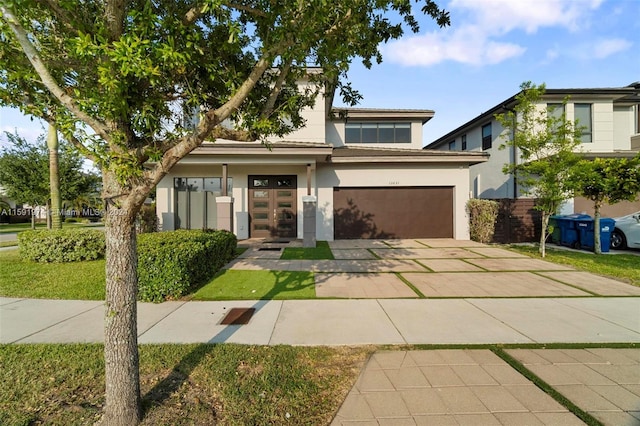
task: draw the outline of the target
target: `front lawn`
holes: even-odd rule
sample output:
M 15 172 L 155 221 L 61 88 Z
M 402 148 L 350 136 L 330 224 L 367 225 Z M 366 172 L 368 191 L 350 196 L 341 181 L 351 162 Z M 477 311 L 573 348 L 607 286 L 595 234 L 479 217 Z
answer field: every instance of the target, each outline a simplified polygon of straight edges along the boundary
M 318 241 L 315 248 L 289 247 L 285 248 L 283 253 L 280 259 L 285 260 L 333 260 L 334 258 L 331 250 L 327 241 Z
M 597 255 L 587 252 L 556 249 L 551 245 L 547 245 L 546 256 L 544 260 L 555 263 L 568 265 L 580 270 L 600 275 L 612 277 L 640 287 L 640 256 L 636 256 L 631 254 L 607 254 Z M 528 255 L 532 257 L 541 258 L 537 246 L 512 245 L 510 248 L 515 251 Z
M 374 348 L 368 347 L 313 347 L 225 345 L 140 345 L 140 373 L 144 412 L 143 425 L 260 425 L 271 424 L 316 425 L 328 424 L 353 385 L 364 362 Z M 5 386 L 0 386 L 0 424 L 13 425 L 46 424 L 72 425 L 92 424 L 99 419 L 104 402 L 104 367 L 103 346 L 95 344 L 39 345 L 22 344 L 18 345 L 0 345 L 0 381 Z
M 101 260 L 65 263 L 39 263 L 22 260 L 19 255 L 19 249 L 0 251 L 0 296 L 12 297 L 62 299 L 99 300 L 105 300 L 105 260 Z
M 193 294 L 193 300 L 227 300 L 288 299 L 315 299 L 315 283 L 313 273 L 309 272 L 269 271 L 223 270 L 217 274 L 214 278 Z

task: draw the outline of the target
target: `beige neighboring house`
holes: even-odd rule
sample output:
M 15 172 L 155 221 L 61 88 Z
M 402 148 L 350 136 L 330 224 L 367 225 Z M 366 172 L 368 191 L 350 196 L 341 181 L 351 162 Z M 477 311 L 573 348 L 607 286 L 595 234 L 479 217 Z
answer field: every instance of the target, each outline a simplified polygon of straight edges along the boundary
M 566 116 L 568 120 L 578 119 L 580 125 L 584 127 L 580 149 L 587 158 L 604 157 L 634 157 L 640 150 L 640 82 L 636 82 L 624 87 L 580 89 L 547 89 L 539 108 L 556 107 L 553 112 L 562 113 L 562 100 L 569 95 L 569 100 L 566 106 Z M 511 146 L 505 149 L 498 149 L 509 136 L 495 119 L 493 115 L 505 112 L 516 105 L 516 94 L 426 146 L 425 149 L 436 150 L 444 152 L 482 152 L 490 154 L 489 161 L 472 165 L 470 169 L 470 187 L 473 197 L 492 199 L 522 199 L 521 190 L 513 176 L 503 174 L 502 170 L 503 164 L 517 162 L 519 157 Z M 640 210 L 640 201 L 620 203 L 612 206 L 604 205 L 603 216 L 614 217 L 625 215 Z M 564 205 L 563 214 L 585 212 L 593 216 L 592 201 L 577 196 Z
M 208 228 L 231 229 L 239 239 L 256 238 L 283 239 L 312 237 L 318 240 L 362 238 L 446 238 L 469 239 L 468 220 L 464 209 L 469 196 L 469 167 L 487 161 L 488 155 L 482 152 L 446 152 L 422 149 L 422 128 L 435 114 L 430 110 L 333 108 L 331 96 L 321 96 L 313 108 L 303 111 L 307 126 L 281 139 L 268 139 L 269 147 L 259 142 L 246 143 L 218 140 L 214 143 L 205 143 L 178 163 L 157 187 L 156 200 L 157 212 L 162 230 Z

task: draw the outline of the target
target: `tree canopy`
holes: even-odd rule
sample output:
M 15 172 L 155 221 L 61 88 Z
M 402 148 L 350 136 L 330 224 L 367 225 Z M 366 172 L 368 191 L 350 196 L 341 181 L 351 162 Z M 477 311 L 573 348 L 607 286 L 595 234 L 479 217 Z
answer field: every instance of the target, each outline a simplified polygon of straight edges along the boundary
M 175 161 L 207 138 L 222 137 L 239 140 L 255 140 L 266 135 L 282 135 L 304 124 L 299 112 L 301 108 L 315 102 L 318 92 L 327 88 L 332 96 L 334 86 L 347 102 L 355 103 L 360 97 L 346 80 L 349 64 L 359 56 L 367 67 L 382 60 L 378 44 L 402 36 L 403 25 L 416 32 L 418 28 L 410 0 L 375 2 L 362 0 L 273 2 L 208 0 L 203 2 L 182 1 L 136 2 L 108 1 L 28 1 L 0 2 L 3 19 L 0 23 L 0 104 L 18 107 L 25 113 L 55 121 L 60 131 L 101 167 L 112 170 L 123 183 L 131 179 L 142 179 L 152 186 Z M 442 25 L 448 24 L 448 15 L 429 0 L 422 9 Z M 236 124 L 235 130 L 221 125 L 228 118 Z M 313 83 L 301 90 L 298 83 L 303 78 Z M 150 170 L 141 166 L 150 159 L 157 162 Z M 199 122 L 194 129 L 193 113 L 198 110 Z M 320 67 L 321 73 L 308 72 L 310 67 Z
M 379 44 L 401 37 L 405 28 L 418 32 L 418 23 L 413 8 L 420 5 L 410 0 L 230 0 L 128 0 L 0 0 L 0 105 L 9 105 L 49 122 L 101 169 L 103 182 L 102 194 L 106 208 L 106 291 L 105 336 L 106 401 L 104 423 L 128 425 L 137 423 L 141 417 L 136 325 L 137 263 L 134 220 L 147 195 L 175 164 L 207 139 L 257 140 L 265 136 L 284 134 L 303 125 L 300 109 L 314 103 L 319 92 L 332 97 L 335 89 L 349 104 L 361 99 L 346 78 L 351 62 L 360 59 L 367 67 L 382 60 Z M 441 27 L 449 24 L 449 15 L 432 0 L 422 0 L 421 12 L 433 18 Z
M 525 194 L 534 196 L 537 200 L 536 207 L 542 214 L 542 227 L 540 243 L 540 251 L 544 258 L 545 252 L 546 233 L 549 217 L 557 212 L 563 202 L 573 195 L 572 189 L 568 179 L 572 166 L 580 159 L 575 152 L 579 146 L 581 130 L 574 122 L 567 120 L 565 112 L 566 98 L 563 102 L 561 111 L 555 111 L 548 108 L 542 99 L 546 89 L 544 84 L 537 86 L 529 81 L 520 85 L 521 91 L 517 96 L 514 110 L 496 115 L 496 119 L 508 132 L 509 137 L 503 146 L 510 146 L 514 148 L 519 159 L 512 163 L 504 164 L 503 173 L 517 176 L 517 181 Z
M 601 254 L 600 229 L 599 221 L 601 208 L 604 203 L 613 204 L 623 201 L 634 201 L 640 192 L 640 154 L 630 159 L 624 158 L 596 158 L 592 160 L 583 159 L 573 168 L 570 178 L 570 185 L 574 187 L 576 192 L 594 203 L 594 250 L 597 254 Z
M 24 203 L 34 206 L 46 206 L 50 197 L 49 174 L 49 155 L 43 134 L 39 137 L 36 144 L 30 144 L 23 138 L 16 134 L 4 132 L 10 144 L 0 152 L 0 184 L 3 188 L 7 197 L 19 203 Z M 83 171 L 83 158 L 72 146 L 63 142 L 61 146 L 59 162 L 59 174 L 62 199 L 73 200 L 97 191 L 99 179 L 97 175 Z

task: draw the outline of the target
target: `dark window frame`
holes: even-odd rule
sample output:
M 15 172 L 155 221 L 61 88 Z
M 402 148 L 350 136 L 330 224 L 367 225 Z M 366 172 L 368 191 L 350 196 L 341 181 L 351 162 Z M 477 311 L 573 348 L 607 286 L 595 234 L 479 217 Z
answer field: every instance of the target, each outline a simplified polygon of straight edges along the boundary
M 482 150 L 487 150 L 492 148 L 492 125 L 491 123 L 487 123 L 481 127 L 482 145 Z M 487 135 L 485 135 L 485 129 L 488 127 L 489 131 Z
M 363 121 L 361 122 L 349 122 L 345 124 L 345 144 L 412 144 L 412 122 L 400 121 L 393 122 L 387 121 Z M 370 134 L 373 130 L 372 126 L 375 126 L 375 140 L 363 140 L 363 126 Z M 389 124 L 393 126 L 393 140 L 380 141 L 381 129 L 383 129 L 384 135 L 383 139 L 388 139 Z M 408 130 L 408 140 L 405 140 L 403 137 Z M 360 136 L 356 139 L 352 137 L 356 132 Z
M 581 129 L 581 143 L 593 143 L 593 104 L 589 103 L 574 103 L 574 119 L 578 119 L 578 125 Z M 588 123 L 585 123 L 579 120 L 579 117 L 576 116 L 576 110 L 578 106 L 584 106 L 588 107 L 589 112 L 588 119 Z M 587 137 L 588 140 L 584 140 L 586 135 Z
M 456 142 L 455 139 L 451 141 L 450 141 L 448 145 L 448 149 L 451 151 L 455 150 L 455 146 Z
M 465 134 L 461 136 L 461 149 L 462 151 L 466 151 L 467 149 L 467 135 Z

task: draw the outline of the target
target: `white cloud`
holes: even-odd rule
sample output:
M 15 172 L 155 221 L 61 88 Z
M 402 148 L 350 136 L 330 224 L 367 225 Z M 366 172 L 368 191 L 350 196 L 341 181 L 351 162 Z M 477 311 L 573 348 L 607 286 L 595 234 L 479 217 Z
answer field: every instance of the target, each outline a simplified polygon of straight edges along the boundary
M 390 43 L 385 48 L 385 55 L 393 62 L 409 66 L 430 66 L 446 61 L 451 61 L 473 65 L 496 64 L 521 55 L 526 51 L 526 47 L 503 39 L 507 34 L 518 30 L 531 34 L 541 28 L 560 27 L 573 32 L 586 24 L 588 14 L 599 7 L 603 0 L 585 0 L 581 1 L 569 0 L 453 0 L 446 8 L 450 10 L 453 23 L 451 28 L 414 36 L 410 36 Z M 548 51 L 547 60 L 558 52 Z
M 584 24 L 584 16 L 591 10 L 597 9 L 604 0 L 516 0 L 453 0 L 449 6 L 453 10 L 457 9 L 468 12 L 478 22 L 493 29 L 498 33 L 505 33 L 515 29 L 520 29 L 532 34 L 542 27 L 562 27 L 572 30 L 576 30 Z
M 598 59 L 602 59 L 622 51 L 629 49 L 633 44 L 629 41 L 624 39 L 616 38 L 611 39 L 605 39 L 597 41 L 593 46 L 591 50 L 592 52 L 592 56 Z

